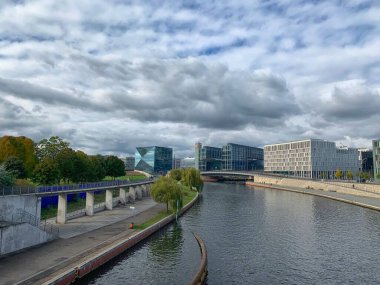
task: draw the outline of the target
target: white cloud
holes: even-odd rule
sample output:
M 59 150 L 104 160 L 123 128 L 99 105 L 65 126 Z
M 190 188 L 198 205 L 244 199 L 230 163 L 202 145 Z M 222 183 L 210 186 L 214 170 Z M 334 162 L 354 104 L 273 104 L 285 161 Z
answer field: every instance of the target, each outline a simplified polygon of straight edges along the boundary
M 135 144 L 159 144 L 172 145 L 182 153 L 191 152 L 194 141 L 202 140 L 210 144 L 231 141 L 262 145 L 266 143 L 308 136 L 351 142 L 356 145 L 380 135 L 376 123 L 380 84 L 378 74 L 380 67 L 380 7 L 376 1 L 363 0 L 310 2 L 298 0 L 266 1 L 223 1 L 159 2 L 87 0 L 79 1 L 59 1 L 35 0 L 31 1 L 0 1 L 0 96 L 3 111 L 0 115 L 0 134 L 31 135 L 35 140 L 55 133 L 73 141 L 73 145 L 91 152 L 131 153 Z

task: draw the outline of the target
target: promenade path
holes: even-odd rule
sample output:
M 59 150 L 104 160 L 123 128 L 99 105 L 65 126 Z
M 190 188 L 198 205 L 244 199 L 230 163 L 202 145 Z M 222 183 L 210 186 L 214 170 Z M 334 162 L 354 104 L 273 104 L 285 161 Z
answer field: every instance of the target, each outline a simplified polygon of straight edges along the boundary
M 151 198 L 144 198 L 143 200 L 124 206 L 115 207 L 112 211 L 104 211 L 96 213 L 94 216 L 84 216 L 76 219 L 70 220 L 65 224 L 60 226 L 60 234 L 61 238 L 34 248 L 28 249 L 19 253 L 0 259 L 0 284 L 4 285 L 9 284 L 42 284 L 45 278 L 63 271 L 71 265 L 79 262 L 86 257 L 99 251 L 109 246 L 113 243 L 119 240 L 133 235 L 135 231 L 128 228 L 131 222 L 141 224 L 156 216 L 159 212 L 167 210 L 165 205 L 155 203 Z M 135 210 L 130 209 L 130 206 L 135 207 Z M 21 282 L 28 278 L 27 282 Z
M 340 201 L 346 202 L 380 211 L 380 198 L 374 198 L 365 196 L 355 195 L 344 193 L 331 191 L 327 191 L 315 189 L 310 189 L 294 187 L 284 186 L 280 185 L 260 184 L 262 183 L 249 182 L 246 186 L 261 187 L 266 188 L 277 189 L 294 192 L 307 194 L 317 196 L 329 198 Z M 362 192 L 365 194 L 367 193 Z

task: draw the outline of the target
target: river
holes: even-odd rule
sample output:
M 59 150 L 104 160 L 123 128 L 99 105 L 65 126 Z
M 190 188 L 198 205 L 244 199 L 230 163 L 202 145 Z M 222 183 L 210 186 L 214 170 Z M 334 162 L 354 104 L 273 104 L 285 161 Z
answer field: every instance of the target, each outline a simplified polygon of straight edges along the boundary
M 380 212 L 324 198 L 270 189 L 250 188 L 240 184 L 206 183 L 200 201 L 175 223 L 168 226 L 82 280 L 79 284 L 187 284 L 192 278 L 200 262 L 199 248 L 192 233 L 197 232 L 205 243 L 208 253 L 208 284 L 380 284 Z

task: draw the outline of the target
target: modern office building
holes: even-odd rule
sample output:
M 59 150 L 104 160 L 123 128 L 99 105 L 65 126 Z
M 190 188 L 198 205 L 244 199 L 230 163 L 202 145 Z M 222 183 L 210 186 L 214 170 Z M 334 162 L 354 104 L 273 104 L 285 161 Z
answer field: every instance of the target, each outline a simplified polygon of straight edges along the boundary
M 228 143 L 222 147 L 222 170 L 229 171 L 248 171 L 263 170 L 263 162 L 264 158 L 263 149 L 255 147 L 248 146 L 230 143 Z
M 380 139 L 378 140 L 373 140 L 373 160 L 374 178 L 377 180 L 375 181 L 380 181 Z
M 155 146 L 151 146 L 149 147 L 137 147 L 135 154 L 135 169 L 146 172 L 152 174 L 164 174 L 171 170 L 173 165 L 173 152 L 172 148 L 163 147 Z
M 221 169 L 221 165 L 222 149 L 220 148 L 208 146 L 204 146 L 200 143 L 196 143 L 195 146 L 195 168 L 201 171 L 219 170 Z
M 339 169 L 342 175 L 341 178 L 347 178 L 347 175 L 350 171 L 354 176 L 358 172 L 360 168 L 357 149 L 342 147 L 337 148 L 335 143 L 323 140 L 315 139 L 308 139 L 304 140 L 268 145 L 264 146 L 264 171 L 310 178 L 322 179 L 334 178 L 337 170 Z
M 232 171 L 242 171 L 263 170 L 263 149 L 231 143 L 226 144 L 221 148 L 208 146 L 204 146 L 200 143 L 195 143 L 195 167 L 201 171 L 219 170 Z
M 125 162 L 125 170 L 128 171 L 133 171 L 135 166 L 135 157 L 126 157 Z
M 371 177 L 373 174 L 373 151 L 369 149 L 363 148 L 359 148 L 358 151 L 360 166 L 360 171 L 363 172 L 369 173 Z

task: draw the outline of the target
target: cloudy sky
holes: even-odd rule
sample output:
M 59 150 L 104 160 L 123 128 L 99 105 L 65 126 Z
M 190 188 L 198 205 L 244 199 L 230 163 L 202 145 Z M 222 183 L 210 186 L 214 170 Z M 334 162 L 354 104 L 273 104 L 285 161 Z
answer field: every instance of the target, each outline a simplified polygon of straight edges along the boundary
M 24 135 L 36 140 L 56 135 L 71 142 L 72 147 L 92 154 L 97 153 L 122 155 L 133 154 L 136 146 L 157 145 L 173 147 L 177 156 L 192 155 L 195 141 L 218 146 L 230 142 L 259 146 L 271 143 L 310 137 L 326 139 L 352 146 L 370 146 L 371 139 L 380 138 L 380 0 L 304 0 L 144 1 L 110 0 L 0 0 L 0 135 Z

